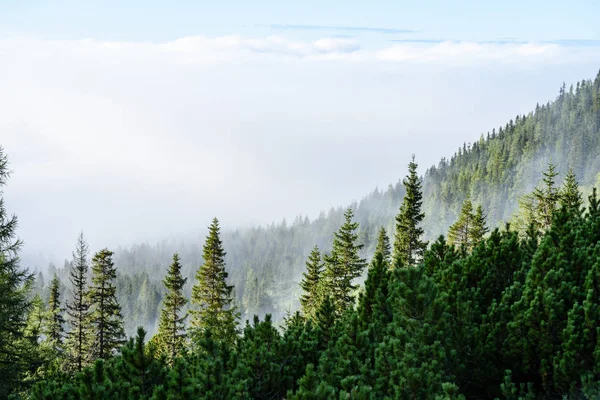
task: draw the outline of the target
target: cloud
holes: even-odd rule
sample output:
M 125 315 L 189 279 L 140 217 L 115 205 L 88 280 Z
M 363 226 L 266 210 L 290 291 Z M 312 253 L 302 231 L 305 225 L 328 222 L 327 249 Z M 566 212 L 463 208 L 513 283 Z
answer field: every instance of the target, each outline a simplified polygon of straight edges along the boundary
M 545 41 L 543 43 L 548 43 L 555 44 L 563 46 L 572 47 L 600 47 L 600 40 L 590 39 L 557 39 L 559 40 Z
M 480 131 L 530 109 L 537 101 L 551 98 L 560 82 L 579 79 L 597 71 L 596 49 L 537 43 L 517 44 L 380 42 L 363 44 L 360 40 L 327 36 L 309 40 L 293 40 L 282 35 L 254 37 L 232 35 L 218 37 L 192 36 L 164 42 L 80 40 L 45 40 L 27 37 L 0 40 L 0 144 L 4 146 L 15 172 L 6 190 L 7 209 L 20 217 L 19 235 L 25 240 L 27 250 L 53 250 L 60 259 L 69 255 L 73 239 L 82 228 L 89 236 L 93 248 L 161 238 L 182 231 L 196 232 L 216 215 L 223 218 L 224 226 L 276 220 L 305 212 L 314 217 L 322 209 L 356 200 L 376 186 L 384 186 L 397 180 L 411 154 L 416 153 L 424 166 L 435 162 L 457 143 L 479 136 Z M 365 167 L 350 175 L 346 169 L 362 159 Z M 546 59 L 556 63 L 557 68 L 547 68 Z M 521 66 L 530 64 L 536 67 L 526 72 Z
M 515 64 L 529 65 L 534 64 L 561 64 L 578 62 L 578 53 L 554 43 L 516 42 L 482 42 L 460 41 L 445 41 L 441 42 L 408 42 L 392 46 L 378 51 L 377 58 L 384 61 L 400 63 L 429 63 L 466 66 L 492 63 Z M 588 52 L 589 58 L 600 59 L 600 51 Z
M 67 60 L 71 57 L 86 57 L 95 58 L 101 63 L 114 59 L 139 60 L 162 63 L 207 65 L 237 62 L 284 61 L 293 60 L 380 63 L 459 65 L 480 65 L 492 62 L 529 65 L 536 64 L 565 64 L 600 60 L 600 41 L 588 40 L 564 40 L 531 42 L 508 38 L 489 41 L 464 41 L 421 39 L 392 40 L 393 46 L 383 42 L 378 46 L 371 43 L 364 48 L 358 39 L 343 37 L 323 37 L 316 40 L 292 40 L 283 36 L 247 37 L 238 35 L 220 36 L 221 37 L 190 36 L 167 42 L 118 42 L 91 40 L 42 40 L 34 38 L 17 38 L 0 40 L 0 55 L 15 52 L 33 62 L 48 57 L 58 57 Z
M 321 31 L 331 31 L 354 32 L 365 32 L 372 33 L 393 34 L 416 33 L 419 31 L 409 29 L 386 28 L 376 27 L 350 26 L 337 26 L 315 25 L 304 25 L 282 24 L 273 24 L 268 27 L 278 30 L 298 30 Z

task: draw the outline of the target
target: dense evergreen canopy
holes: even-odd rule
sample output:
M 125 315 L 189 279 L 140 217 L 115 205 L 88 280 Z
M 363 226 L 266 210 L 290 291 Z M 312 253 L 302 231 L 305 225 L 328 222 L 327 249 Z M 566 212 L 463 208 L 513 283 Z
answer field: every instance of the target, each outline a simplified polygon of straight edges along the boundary
M 186 278 L 192 272 L 177 255 L 173 258 L 162 288 L 149 273 L 132 273 L 123 258 L 115 264 L 112 252 L 104 248 L 93 256 L 91 283 L 87 283 L 87 245 L 81 234 L 70 268 L 58 270 L 48 289 L 40 278 L 34 286 L 28 273 L 18 267 L 19 241 L 15 239 L 16 218 L 8 216 L 0 199 L 0 395 L 42 399 L 75 398 L 208 399 L 349 399 L 505 399 L 600 398 L 600 200 L 595 189 L 600 129 L 600 73 L 594 82 L 582 82 L 573 90 L 562 89 L 557 99 L 471 145 L 464 145 L 454 157 L 427 171 L 422 181 L 413 158 L 403 184 L 312 222 L 301 218 L 291 226 L 283 225 L 223 235 L 216 219 L 210 225 L 202 256 L 186 261 L 199 266 L 191 292 L 185 288 Z M 249 318 L 241 330 L 238 326 L 237 300 L 244 299 L 245 310 L 255 310 L 264 298 L 293 297 L 303 308 L 303 313 L 289 311 L 279 327 L 271 316 Z M 122 312 L 134 317 L 127 324 L 158 319 L 158 305 L 163 304 L 158 333 L 151 340 L 144 328 L 139 328 L 135 337 L 125 342 Z M 231 278 L 226 270 L 228 242 L 234 248 L 232 260 L 245 259 L 246 273 L 234 268 Z M 66 273 L 71 275 L 66 320 L 62 315 Z M 6 159 L 0 149 L 0 189 L 8 176 Z M 302 282 L 292 272 L 299 258 L 306 267 Z M 282 270 L 269 254 L 278 251 L 289 269 Z M 427 246 L 425 241 L 450 227 L 448 241 L 441 235 Z M 192 317 L 186 326 L 185 314 L 188 297 Z M 387 232 L 395 231 L 392 256 Z M 63 321 L 69 334 L 63 346 Z M 363 285 L 361 279 L 369 257 L 370 261 Z M 234 282 L 243 282 L 237 296 Z M 520 210 L 512 216 L 520 199 Z

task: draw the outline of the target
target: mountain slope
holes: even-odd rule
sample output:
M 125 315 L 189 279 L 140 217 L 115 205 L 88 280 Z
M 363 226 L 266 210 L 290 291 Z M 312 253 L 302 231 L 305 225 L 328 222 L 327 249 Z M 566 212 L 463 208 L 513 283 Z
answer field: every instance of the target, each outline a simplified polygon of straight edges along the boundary
M 446 233 L 448 226 L 454 222 L 464 199 L 469 196 L 475 204 L 482 204 L 488 215 L 488 224 L 493 227 L 508 221 L 517 207 L 519 197 L 537 185 L 548 162 L 554 163 L 562 176 L 572 167 L 583 186 L 595 183 L 600 166 L 600 72 L 594 80 L 581 81 L 568 89 L 563 85 L 556 99 L 510 121 L 503 127 L 492 130 L 475 143 L 462 145 L 454 155 L 429 168 L 424 175 L 424 202 L 426 239 L 431 239 Z M 342 222 L 344 209 L 340 207 L 322 214 L 312 221 L 305 217 L 298 217 L 292 224 L 282 223 L 246 229 L 224 231 L 223 236 L 228 271 L 244 318 L 250 318 L 252 314 L 272 313 L 275 320 L 279 320 L 290 310 L 299 308 L 299 282 L 306 258 L 315 244 L 327 252 L 330 248 L 334 233 Z M 201 263 L 201 247 L 203 235 L 199 234 L 197 242 L 181 241 L 165 241 L 155 245 L 143 244 L 116 250 L 115 261 L 121 274 L 119 290 L 129 332 L 140 324 L 152 329 L 157 314 L 158 296 L 162 295 L 162 278 L 174 252 L 179 252 L 184 266 L 183 272 L 192 282 L 194 274 Z M 351 204 L 355 211 L 355 218 L 360 224 L 360 238 L 365 245 L 363 254 L 368 257 L 373 251 L 378 230 L 382 225 L 392 234 L 394 220 L 404 193 L 403 185 L 399 182 L 383 191 L 376 190 L 357 203 Z M 59 271 L 63 282 L 67 282 L 65 271 Z M 186 287 L 188 297 L 192 283 Z M 153 300 L 148 304 L 148 292 Z

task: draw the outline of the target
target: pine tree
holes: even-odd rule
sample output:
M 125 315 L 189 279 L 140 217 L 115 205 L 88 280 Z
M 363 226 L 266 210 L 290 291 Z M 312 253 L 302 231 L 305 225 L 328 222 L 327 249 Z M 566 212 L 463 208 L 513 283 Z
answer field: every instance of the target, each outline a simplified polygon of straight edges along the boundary
M 537 217 L 540 227 L 544 230 L 548 230 L 552 223 L 552 218 L 556 210 L 559 197 L 559 193 L 555 185 L 555 177 L 558 175 L 553 164 L 549 163 L 547 171 L 543 172 L 543 182 L 546 186 L 542 188 L 536 188 L 533 193 L 533 195 L 537 202 Z
M 62 348 L 64 333 L 64 328 L 63 326 L 65 321 L 63 315 L 63 309 L 61 308 L 60 297 L 60 282 L 55 274 L 51 282 L 50 292 L 49 307 L 48 311 L 49 313 L 49 317 L 46 330 L 46 337 L 52 344 L 56 351 L 62 352 Z
M 474 217 L 473 208 L 471 200 L 468 197 L 463 203 L 458 220 L 454 224 L 450 226 L 448 233 L 448 243 L 459 247 L 463 247 L 470 251 L 473 247 L 471 231 L 472 230 Z
M 95 254 L 92 260 L 92 284 L 89 291 L 89 295 L 92 311 L 90 317 L 90 323 L 94 330 L 94 340 L 92 346 L 92 354 L 94 358 L 106 359 L 112 356 L 115 351 L 125 342 L 125 337 L 123 325 L 123 318 L 121 314 L 121 308 L 116 297 L 116 288 L 114 282 L 116 278 L 116 269 L 112 260 L 113 253 L 107 249 L 103 249 Z
M 572 210 L 576 215 L 581 216 L 583 203 L 582 197 L 576 177 L 572 169 L 570 169 L 565 178 L 563 186 L 560 192 L 560 203 L 562 207 Z
M 29 293 L 33 278 L 28 271 L 20 268 L 18 255 L 22 242 L 14 237 L 17 226 L 17 217 L 8 215 L 4 205 L 2 190 L 9 177 L 8 160 L 1 146 L 0 148 L 0 398 L 6 398 L 15 389 L 21 385 L 20 376 L 27 364 L 28 355 L 19 344 L 26 322 L 27 312 L 30 306 Z
M 170 362 L 172 363 L 175 357 L 179 356 L 184 348 L 186 334 L 185 333 L 185 320 L 188 315 L 182 315 L 181 311 L 187 302 L 187 300 L 183 294 L 183 288 L 188 278 L 182 278 L 180 259 L 177 253 L 173 255 L 173 261 L 169 268 L 167 275 L 162 282 L 167 290 L 163 303 L 159 325 L 158 335 L 166 350 Z
M 328 292 L 331 296 L 335 307 L 337 316 L 341 316 L 344 311 L 354 306 L 354 300 L 355 292 L 358 286 L 352 282 L 361 275 L 363 270 L 367 265 L 365 259 L 360 258 L 359 253 L 363 246 L 362 244 L 357 244 L 358 236 L 356 232 L 359 226 L 357 222 L 353 222 L 354 211 L 350 208 L 345 211 L 344 215 L 345 221 L 338 231 L 334 233 L 334 239 L 332 251 L 330 255 L 324 257 L 326 269 L 324 273 L 325 287 Z
M 204 263 L 199 269 L 196 275 L 197 281 L 192 289 L 192 304 L 199 308 L 190 311 L 192 315 L 191 326 L 194 331 L 196 339 L 201 338 L 206 330 L 210 330 L 215 338 L 225 343 L 233 343 L 237 335 L 236 321 L 239 316 L 237 309 L 232 305 L 233 300 L 232 293 L 233 287 L 227 284 L 228 274 L 225 269 L 225 254 L 220 237 L 220 229 L 218 221 L 215 217 L 209 228 L 209 233 L 203 248 L 203 255 Z
M 417 166 L 414 155 L 408 166 L 409 172 L 407 176 L 403 181 L 406 192 L 400 208 L 399 213 L 396 217 L 396 230 L 394 244 L 394 262 L 406 266 L 413 266 L 420 261 L 428 244 L 420 239 L 424 233 L 424 229 L 420 226 L 425 216 L 421 210 L 423 201 L 422 198 L 422 182 L 417 173 Z
M 88 245 L 82 232 L 77 240 L 70 271 L 70 279 L 73 289 L 72 299 L 67 305 L 67 319 L 70 326 L 70 330 L 67 336 L 66 346 L 69 369 L 77 371 L 81 371 L 90 361 L 89 349 L 91 338 L 91 333 L 89 327 L 90 303 L 87 293 L 88 255 Z
M 303 273 L 303 279 L 300 285 L 304 293 L 300 298 L 300 302 L 302 306 L 302 311 L 305 317 L 308 318 L 313 319 L 321 301 L 323 265 L 319 248 L 315 245 L 306 263 L 306 272 Z
M 390 242 L 384 227 L 381 227 L 379 231 L 378 240 L 375 250 L 375 253 L 381 253 L 384 262 L 390 262 L 391 250 Z
M 481 205 L 478 205 L 475 213 L 473 218 L 473 222 L 471 232 L 471 240 L 473 247 L 483 240 L 484 236 L 490 231 L 487 225 L 487 218 L 485 214 Z
M 462 248 L 470 252 L 483 238 L 485 234 L 489 231 L 486 224 L 486 217 L 480 204 L 474 213 L 473 206 L 469 198 L 464 201 L 458 220 L 454 224 L 450 226 L 448 234 L 448 243 L 455 246 Z

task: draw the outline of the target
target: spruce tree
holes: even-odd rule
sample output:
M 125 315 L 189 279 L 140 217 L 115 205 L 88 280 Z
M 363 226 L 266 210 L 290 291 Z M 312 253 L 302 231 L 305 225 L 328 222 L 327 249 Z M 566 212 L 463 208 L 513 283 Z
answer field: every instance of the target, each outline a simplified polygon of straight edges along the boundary
M 80 233 L 77 240 L 70 271 L 70 281 L 72 285 L 72 296 L 71 300 L 67 305 L 67 318 L 70 328 L 67 337 L 66 345 L 68 365 L 70 370 L 81 371 L 90 361 L 90 349 L 91 333 L 89 327 L 90 303 L 87 293 L 88 255 L 88 245 L 83 233 Z
M 391 250 L 390 242 L 384 227 L 381 227 L 379 231 L 378 240 L 375 251 L 375 253 L 380 253 L 383 258 L 383 262 L 390 262 Z
M 484 236 L 490 231 L 487 225 L 487 218 L 485 214 L 481 205 L 478 205 L 475 212 L 473 219 L 473 223 L 471 231 L 471 240 L 473 247 L 483 240 Z
M 214 218 L 209 228 L 209 233 L 203 248 L 203 256 L 204 262 L 196 274 L 196 282 L 192 289 L 191 303 L 198 308 L 190 310 L 192 316 L 191 325 L 197 341 L 202 337 L 206 330 L 210 330 L 213 336 L 224 343 L 232 344 L 235 340 L 237 335 L 237 325 L 236 320 L 240 317 L 233 303 L 232 291 L 234 287 L 227 284 L 228 274 L 225 269 L 225 254 L 220 237 L 220 229 L 218 220 Z
M 344 216 L 345 221 L 338 231 L 334 233 L 334 239 L 332 251 L 330 255 L 324 257 L 326 269 L 324 273 L 325 283 L 325 287 L 334 304 L 337 316 L 341 316 L 344 311 L 354 306 L 354 300 L 355 292 L 358 286 L 353 283 L 355 279 L 361 276 L 362 272 L 366 266 L 366 260 L 359 257 L 359 252 L 364 245 L 356 243 L 358 239 L 357 231 L 359 224 L 353 221 L 354 211 L 350 208 L 345 211 Z
M 474 212 L 472 203 L 468 197 L 464 202 L 458 219 L 454 224 L 450 226 L 448 234 L 448 243 L 471 252 L 475 246 L 482 240 L 484 236 L 489 230 L 486 224 L 486 217 L 480 204 Z
M 112 257 L 114 253 L 107 249 L 103 249 L 95 254 L 92 260 L 92 284 L 89 291 L 89 297 L 92 311 L 90 317 L 90 323 L 94 330 L 94 336 L 92 346 L 92 354 L 95 359 L 106 359 L 112 356 L 117 349 L 125 342 L 125 337 L 123 325 L 123 318 L 121 314 L 121 308 L 116 297 L 116 287 L 114 282 L 116 278 L 116 269 Z
M 547 171 L 543 172 L 543 179 L 544 187 L 535 189 L 533 193 L 534 198 L 536 199 L 537 205 L 536 211 L 538 223 L 543 230 L 548 230 L 552 223 L 552 218 L 556 210 L 559 197 L 559 192 L 555 185 L 555 179 L 558 174 L 553 164 L 549 163 Z
M 181 265 L 179 255 L 174 253 L 172 263 L 169 267 L 168 273 L 163 282 L 167 292 L 164 299 L 159 324 L 158 335 L 167 353 L 170 362 L 172 363 L 175 357 L 179 356 L 184 348 L 186 334 L 185 333 L 185 321 L 187 315 L 181 313 L 182 309 L 188 301 L 183 294 L 183 288 L 188 278 L 183 278 L 181 272 Z
M 21 375 L 28 363 L 28 354 L 20 345 L 27 316 L 27 312 L 30 306 L 29 293 L 33 278 L 28 271 L 19 267 L 19 259 L 18 255 L 22 242 L 15 238 L 17 223 L 17 217 L 8 215 L 3 201 L 2 190 L 9 177 L 8 160 L 1 146 L 0 148 L 0 398 L 5 398 L 14 390 L 21 385 Z
M 471 241 L 472 238 L 471 231 L 473 227 L 474 217 L 473 208 L 471 200 L 468 197 L 463 203 L 458 220 L 454 224 L 450 226 L 448 233 L 448 243 L 459 247 L 463 247 L 470 251 L 473 245 Z
M 306 263 L 306 272 L 303 273 L 303 279 L 300 285 L 304 293 L 300 298 L 303 313 L 306 318 L 313 319 L 320 305 L 321 299 L 322 286 L 323 264 L 318 246 L 315 246 L 312 251 Z
M 560 203 L 562 207 L 572 210 L 575 215 L 581 216 L 583 202 L 582 197 L 576 177 L 572 169 L 570 169 L 565 178 L 563 186 L 560 192 Z
M 422 259 L 423 254 L 428 244 L 421 240 L 424 231 L 421 225 L 425 215 L 421 210 L 423 202 L 422 197 L 422 182 L 420 178 L 417 174 L 417 166 L 414 155 L 408 166 L 409 172 L 407 176 L 403 181 L 406 192 L 400 208 L 399 213 L 396 217 L 396 230 L 394 244 L 394 263 L 406 266 L 413 266 Z
M 60 297 L 60 282 L 55 273 L 51 282 L 48 312 L 49 313 L 46 331 L 46 337 L 52 344 L 56 351 L 62 351 L 62 345 L 64 334 L 64 328 L 63 326 L 65 321 L 63 315 L 63 309 L 61 308 Z

